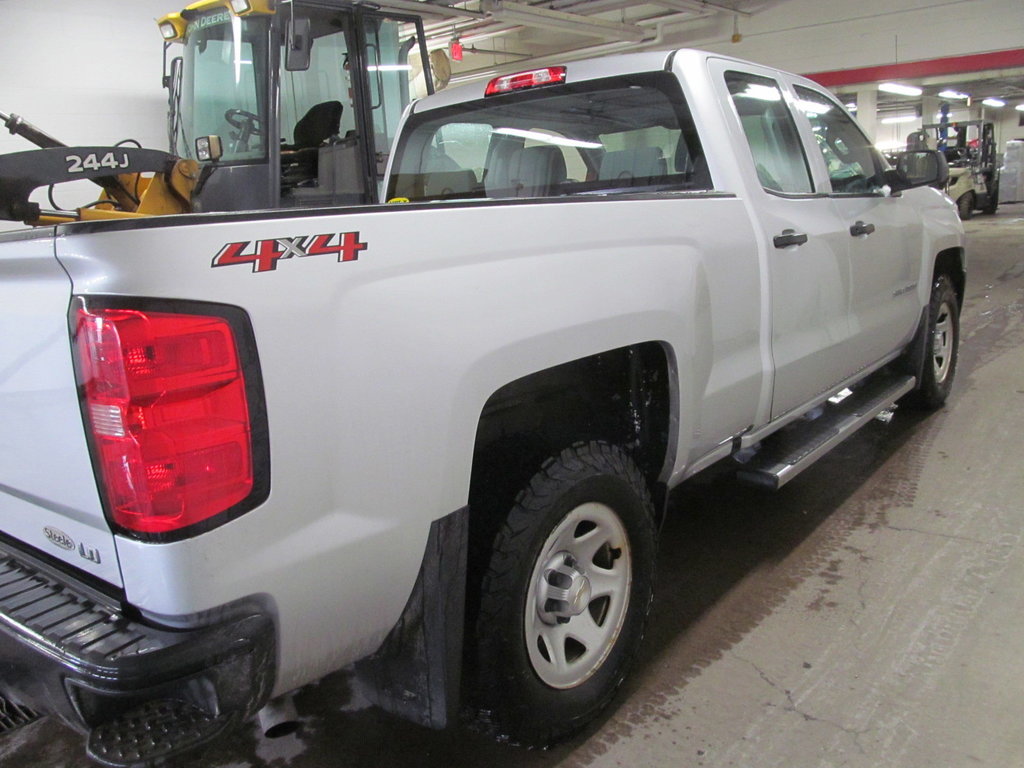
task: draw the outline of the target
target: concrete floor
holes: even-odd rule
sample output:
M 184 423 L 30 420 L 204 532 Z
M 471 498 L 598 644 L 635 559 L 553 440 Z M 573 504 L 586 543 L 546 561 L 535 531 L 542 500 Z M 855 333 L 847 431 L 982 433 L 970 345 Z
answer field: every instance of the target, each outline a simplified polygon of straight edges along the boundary
M 526 768 L 640 766 L 735 766 L 745 768 L 939 768 L 1024 766 L 1024 731 L 1019 724 L 1024 702 L 1024 474 L 1020 471 L 1024 426 L 1024 203 L 966 223 L 971 257 L 958 380 L 947 408 L 929 416 L 902 410 L 888 427 L 876 422 L 777 494 L 739 487 L 721 470 L 706 472 L 678 491 L 661 544 L 659 587 L 648 637 L 637 669 L 607 716 L 573 741 L 546 752 L 532 752 L 493 743 L 463 727 L 436 734 L 396 720 L 360 701 L 343 672 L 299 693 L 300 733 L 275 740 L 264 739 L 253 727 L 180 764 L 213 768 L 288 768 L 393 766 Z M 0 738 L 0 763 L 6 768 L 86 765 L 77 735 L 44 719 Z

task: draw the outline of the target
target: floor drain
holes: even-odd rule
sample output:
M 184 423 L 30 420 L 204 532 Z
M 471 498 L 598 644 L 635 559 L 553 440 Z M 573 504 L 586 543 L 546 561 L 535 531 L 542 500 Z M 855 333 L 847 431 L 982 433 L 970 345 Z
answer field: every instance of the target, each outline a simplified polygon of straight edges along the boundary
M 17 728 L 38 719 L 39 715 L 33 711 L 26 707 L 19 705 L 0 697 L 0 737 Z

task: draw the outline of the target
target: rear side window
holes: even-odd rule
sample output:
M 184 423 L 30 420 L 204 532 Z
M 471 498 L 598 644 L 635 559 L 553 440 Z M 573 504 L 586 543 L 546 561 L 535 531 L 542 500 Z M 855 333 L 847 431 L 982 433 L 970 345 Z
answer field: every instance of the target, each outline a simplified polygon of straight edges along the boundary
M 759 181 L 765 190 L 787 194 L 802 194 L 814 192 L 809 169 L 793 116 L 787 107 L 778 84 L 770 78 L 739 72 L 728 72 L 725 77 L 729 92 L 741 123 L 752 155 Z
M 709 189 L 711 184 L 694 125 L 675 79 L 664 73 L 545 87 L 527 92 L 488 97 L 477 102 L 412 116 L 402 138 L 388 192 L 388 198 L 415 201 L 472 198 L 546 197 L 594 193 L 608 194 L 644 191 Z

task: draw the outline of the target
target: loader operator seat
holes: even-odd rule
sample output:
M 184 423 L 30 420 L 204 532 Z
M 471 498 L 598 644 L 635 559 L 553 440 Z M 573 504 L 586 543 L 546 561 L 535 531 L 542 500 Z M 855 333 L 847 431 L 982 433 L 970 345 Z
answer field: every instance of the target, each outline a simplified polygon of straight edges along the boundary
M 298 150 L 318 147 L 332 137 L 339 133 L 343 108 L 341 102 L 335 100 L 319 103 L 310 108 L 302 118 L 296 123 L 294 131 L 294 145 L 288 148 Z
M 339 133 L 343 106 L 341 102 L 334 100 L 315 104 L 296 122 L 293 133 L 294 139 L 293 144 L 282 144 L 281 161 L 282 170 L 281 175 L 282 189 L 288 189 L 302 185 L 315 183 L 319 175 L 319 148 Z

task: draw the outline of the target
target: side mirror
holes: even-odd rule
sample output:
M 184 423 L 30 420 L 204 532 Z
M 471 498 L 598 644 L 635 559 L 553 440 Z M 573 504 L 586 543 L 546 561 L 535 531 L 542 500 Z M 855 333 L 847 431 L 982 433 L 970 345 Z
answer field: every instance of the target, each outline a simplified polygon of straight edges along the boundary
M 896 153 L 896 168 L 886 172 L 886 181 L 894 192 L 928 185 L 943 189 L 949 175 L 947 162 L 942 152 L 935 150 L 914 150 Z
M 312 40 L 311 23 L 309 17 L 294 17 L 288 21 L 286 33 L 285 71 L 306 71 L 310 68 Z
M 169 73 L 165 73 L 162 80 L 162 86 L 166 89 L 173 91 L 176 86 L 180 83 L 183 64 L 183 57 L 178 56 L 171 59 Z

